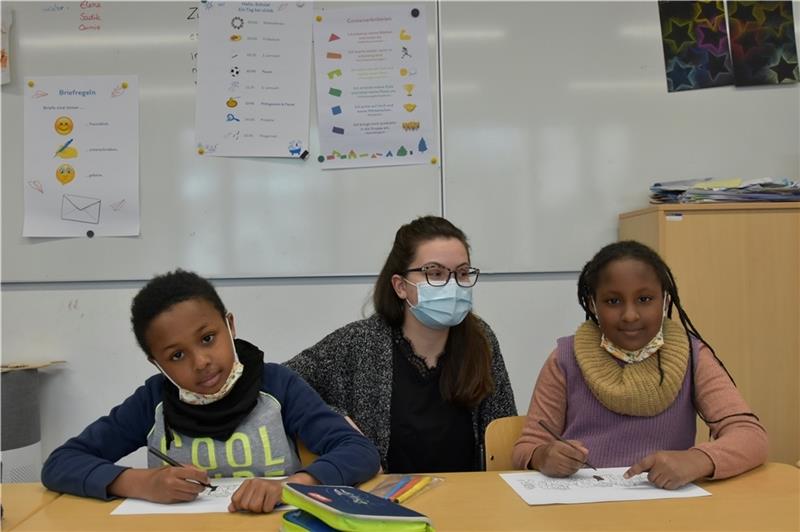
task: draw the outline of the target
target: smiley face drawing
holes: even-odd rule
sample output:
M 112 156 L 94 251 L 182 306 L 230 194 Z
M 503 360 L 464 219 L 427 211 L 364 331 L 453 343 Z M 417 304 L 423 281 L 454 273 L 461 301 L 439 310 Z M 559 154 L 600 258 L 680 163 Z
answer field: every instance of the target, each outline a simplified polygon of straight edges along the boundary
M 226 103 L 227 107 L 232 108 L 233 108 L 237 107 L 238 103 L 237 100 L 232 97 L 228 99 Z
M 73 122 L 71 118 L 67 116 L 60 116 L 55 120 L 54 128 L 57 133 L 61 135 L 67 135 L 71 133 L 73 129 Z
M 57 179 L 63 185 L 67 184 L 74 180 L 75 176 L 75 170 L 71 165 L 67 164 L 61 164 L 56 170 L 55 174 Z

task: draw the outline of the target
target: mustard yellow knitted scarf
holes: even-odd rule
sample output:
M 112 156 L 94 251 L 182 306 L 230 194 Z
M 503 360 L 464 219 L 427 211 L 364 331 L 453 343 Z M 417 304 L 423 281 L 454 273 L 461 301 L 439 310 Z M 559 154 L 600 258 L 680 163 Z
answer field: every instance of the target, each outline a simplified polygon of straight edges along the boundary
M 666 410 L 674 401 L 682 386 L 689 359 L 689 346 L 684 328 L 680 324 L 665 318 L 663 324 L 664 345 L 660 348 L 661 364 L 664 374 L 663 383 L 659 384 L 660 378 L 657 356 L 652 356 L 641 362 L 621 365 L 606 351 L 601 347 L 601 333 L 599 327 L 589 319 L 579 327 L 575 335 L 574 342 L 575 357 L 587 385 L 595 397 L 608 409 L 619 414 L 635 416 L 655 416 Z

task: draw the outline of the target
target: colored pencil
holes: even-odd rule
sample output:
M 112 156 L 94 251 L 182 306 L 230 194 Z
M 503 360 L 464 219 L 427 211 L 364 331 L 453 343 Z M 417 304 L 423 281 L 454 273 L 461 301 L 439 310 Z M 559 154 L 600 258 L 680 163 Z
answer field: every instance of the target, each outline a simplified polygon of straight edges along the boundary
M 383 498 L 389 499 L 393 498 L 397 493 L 401 489 L 410 481 L 412 477 L 407 475 L 401 478 L 386 494 Z
M 417 493 L 418 493 L 428 484 L 432 481 L 432 477 L 428 476 L 425 476 L 411 488 L 399 496 L 395 498 L 395 502 L 399 503 L 403 503 Z
M 397 498 L 409 490 L 413 488 L 416 484 L 420 482 L 423 476 L 419 475 L 412 475 L 407 483 L 394 493 L 390 500 L 395 501 L 396 503 Z

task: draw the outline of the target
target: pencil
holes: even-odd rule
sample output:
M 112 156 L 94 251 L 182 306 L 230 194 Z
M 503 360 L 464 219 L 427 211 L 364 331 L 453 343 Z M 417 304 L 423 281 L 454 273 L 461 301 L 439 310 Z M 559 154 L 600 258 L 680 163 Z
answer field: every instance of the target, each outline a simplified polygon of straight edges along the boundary
M 406 475 L 401 478 L 386 494 L 384 498 L 388 499 L 392 499 L 400 490 L 402 488 L 411 480 L 411 476 Z
M 580 450 L 577 447 L 557 434 L 546 425 L 542 420 L 538 420 L 539 425 L 547 431 L 548 433 L 559 441 L 566 444 L 576 450 Z M 583 464 L 597 471 L 597 468 L 595 467 L 586 460 Z
M 396 502 L 399 497 L 411 489 L 425 477 L 418 475 L 411 475 L 409 481 L 404 484 L 401 488 L 395 491 L 389 499 Z
M 71 138 L 63 145 L 57 150 L 53 157 L 55 157 L 61 152 L 64 150 L 73 142 L 74 138 Z
M 176 467 L 184 467 L 183 465 L 175 460 L 152 446 L 148 446 L 147 448 L 150 453 L 167 463 L 171 466 Z M 188 481 L 197 483 L 213 491 L 218 487 L 209 483 L 205 483 L 192 479 L 185 479 Z
M 432 477 L 426 476 L 419 481 L 410 489 L 406 491 L 402 494 L 395 498 L 395 502 L 400 503 L 404 502 L 415 494 L 419 492 L 428 484 L 432 481 Z

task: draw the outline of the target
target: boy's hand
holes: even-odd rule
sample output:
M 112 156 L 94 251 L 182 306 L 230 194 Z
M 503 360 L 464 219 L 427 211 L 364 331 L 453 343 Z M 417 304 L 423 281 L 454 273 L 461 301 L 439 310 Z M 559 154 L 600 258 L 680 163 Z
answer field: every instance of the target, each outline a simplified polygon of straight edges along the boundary
M 272 511 L 276 505 L 280 503 L 282 488 L 282 480 L 272 480 L 257 478 L 245 480 L 231 498 L 231 502 L 228 508 L 228 512 L 243 511 L 247 511 L 255 513 L 267 513 Z
M 207 472 L 189 466 L 179 467 L 164 466 L 160 468 L 148 469 L 128 469 L 122 472 L 108 487 L 109 494 L 124 497 L 132 497 L 160 503 L 171 503 L 192 501 L 206 488 L 197 482 L 209 483 Z
M 301 472 L 281 480 L 274 480 L 259 478 L 249 479 L 243 482 L 233 495 L 228 510 L 229 512 L 242 511 L 247 511 L 255 513 L 269 513 L 281 502 L 283 483 L 290 482 L 312 485 L 319 483 L 312 476 Z
M 554 441 L 537 447 L 531 459 L 531 464 L 533 468 L 550 477 L 566 477 L 572 475 L 579 469 L 583 467 L 588 455 L 588 450 L 579 440 L 568 440 L 577 448 L 574 448 L 560 441 Z
M 661 451 L 650 454 L 628 469 L 624 474 L 625 479 L 644 472 L 648 472 L 648 480 L 659 488 L 668 489 L 676 489 L 699 478 L 714 475 L 714 464 L 706 454 L 698 450 L 690 449 L 685 451 Z

